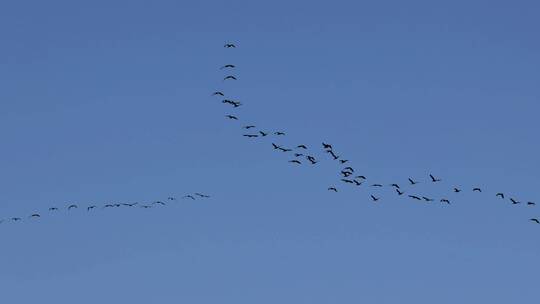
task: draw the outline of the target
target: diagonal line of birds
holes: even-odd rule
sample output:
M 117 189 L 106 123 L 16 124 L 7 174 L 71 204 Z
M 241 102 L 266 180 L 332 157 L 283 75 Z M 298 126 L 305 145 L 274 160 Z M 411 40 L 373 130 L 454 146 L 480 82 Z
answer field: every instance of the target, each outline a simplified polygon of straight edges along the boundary
M 363 186 L 373 191 L 383 188 L 391 188 L 395 191 L 395 196 L 408 199 L 414 201 L 419 201 L 427 203 L 437 202 L 446 205 L 452 205 L 452 200 L 447 196 L 434 198 L 415 193 L 414 190 L 415 186 L 421 183 L 437 184 L 443 181 L 443 179 L 431 173 L 423 180 L 416 179 L 408 177 L 406 185 L 400 185 L 397 183 L 382 183 L 368 182 L 369 179 L 349 165 L 350 161 L 337 152 L 331 144 L 326 142 L 321 143 L 322 152 L 328 156 L 324 157 L 314 157 L 312 150 L 307 145 L 303 144 L 294 145 L 290 147 L 286 147 L 277 143 L 277 138 L 287 135 L 283 130 L 271 131 L 259 129 L 253 124 L 247 124 L 240 127 L 243 131 L 241 136 L 252 139 L 260 139 L 268 137 L 276 138 L 276 141 L 270 141 L 272 149 L 276 151 L 290 154 L 292 158 L 287 161 L 294 166 L 307 165 L 316 165 L 322 160 L 328 160 L 336 162 L 340 167 L 338 174 L 339 178 L 334 185 L 330 185 L 327 189 L 328 191 L 338 193 L 340 188 L 347 185 L 355 187 Z M 529 207 L 533 207 L 537 204 L 532 201 L 523 201 L 502 192 L 490 193 L 495 198 L 500 200 L 509 201 L 511 205 L 516 206 L 523 205 Z M 228 72 L 223 79 L 223 82 L 238 81 L 238 77 L 234 73 L 236 65 L 228 63 L 220 67 L 219 70 Z M 244 105 L 233 99 L 228 98 L 224 92 L 220 90 L 212 93 L 211 96 L 222 98 L 222 103 L 231 106 L 234 110 Z M 479 187 L 471 187 L 467 189 L 455 186 L 451 190 L 453 197 L 465 191 L 469 191 L 474 193 L 490 195 Z M 384 199 L 377 193 L 369 194 L 369 200 L 376 203 Z M 234 114 L 226 114 L 225 118 L 232 121 L 240 121 L 238 115 Z M 223 46 L 227 49 L 235 49 L 237 44 L 231 43 L 227 43 Z M 530 218 L 529 221 L 536 224 L 540 224 L 540 218 Z
M 178 197 L 170 196 L 165 200 L 158 200 L 148 203 L 131 202 L 127 203 L 107 203 L 100 205 L 90 204 L 86 205 L 71 203 L 66 204 L 62 207 L 52 206 L 48 208 L 46 212 L 35 212 L 25 217 L 11 217 L 0 219 L 0 224 L 6 222 L 20 222 L 24 220 L 35 220 L 39 219 L 43 216 L 58 213 L 62 211 L 65 211 L 70 213 L 76 210 L 85 210 L 88 212 L 93 212 L 101 209 L 101 210 L 117 208 L 135 208 L 148 209 L 156 207 L 167 206 L 167 204 L 178 201 Z M 198 192 L 197 193 L 189 194 L 180 197 L 180 199 L 187 200 L 192 200 L 207 199 L 212 196 Z

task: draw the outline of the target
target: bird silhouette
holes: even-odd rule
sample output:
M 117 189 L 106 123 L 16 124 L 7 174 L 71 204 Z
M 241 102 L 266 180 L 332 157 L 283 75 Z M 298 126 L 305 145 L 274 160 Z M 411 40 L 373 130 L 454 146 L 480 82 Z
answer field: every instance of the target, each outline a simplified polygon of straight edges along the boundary
M 473 192 L 482 192 L 482 190 L 481 189 L 476 187 L 477 188 L 473 188 Z
M 354 172 L 354 169 L 353 168 L 349 166 L 350 167 L 346 167 L 342 169 L 345 170 L 347 170 L 353 172 Z
M 393 187 L 397 189 L 400 189 L 400 186 L 397 184 L 394 183 L 389 186 Z
M 226 48 L 236 48 L 236 45 L 231 43 L 227 43 L 223 46 Z
M 236 116 L 232 115 L 227 115 L 224 117 L 226 117 L 232 120 L 238 120 L 238 118 Z
M 349 161 L 347 160 L 342 159 L 338 161 L 342 164 L 343 164 Z
M 407 196 L 416 200 L 423 200 L 419 197 L 414 195 L 409 195 Z
M 383 187 L 383 185 L 381 184 L 373 184 L 370 186 L 375 187 Z
M 87 211 L 89 211 L 97 207 L 94 205 L 91 206 L 88 206 L 87 209 Z
M 249 129 L 257 127 L 253 125 L 252 125 L 248 125 L 241 128 L 245 129 Z
M 195 200 L 195 197 L 191 195 L 186 195 L 182 197 L 185 198 L 189 198 L 193 200 Z
M 235 68 L 235 65 L 231 64 L 228 64 L 223 66 L 219 69 L 231 68 Z
M 445 203 L 450 204 L 450 201 L 447 199 L 442 199 L 439 201 Z
M 256 134 L 243 134 L 244 137 L 253 138 L 255 138 L 259 136 Z
M 274 132 L 274 134 L 280 136 L 285 135 L 285 133 L 280 131 L 276 131 L 278 132 Z
M 512 203 L 513 204 L 519 204 L 522 203 L 518 201 L 513 198 L 510 198 L 510 200 Z
M 358 175 L 360 176 L 357 176 L 354 178 L 359 179 L 366 180 L 366 177 L 362 175 Z
M 174 197 L 169 197 L 168 196 L 167 200 L 173 201 L 177 199 Z
M 279 149 L 282 147 L 274 143 L 272 143 L 273 148 L 275 149 Z
M 163 202 L 159 201 L 154 201 L 156 202 L 152 202 L 152 204 L 159 204 L 164 206 L 167 205 Z
M 423 199 L 427 202 L 432 202 L 435 200 L 424 196 L 422 196 L 422 200 Z
M 110 208 L 114 207 L 114 204 L 105 204 L 103 208 L 103 209 L 106 208 Z
M 133 207 L 139 203 L 123 203 L 122 205 L 129 207 Z
M 376 197 L 373 195 L 371 195 L 371 199 L 375 202 L 379 201 L 380 198 Z
M 290 163 L 300 164 L 302 163 L 298 160 L 289 160 Z
M 540 224 L 540 221 L 539 220 L 535 218 L 532 218 L 529 220 L 538 224 Z
M 361 184 L 363 183 L 356 180 L 353 180 L 354 184 L 357 186 L 363 185 Z
M 205 194 L 199 193 L 195 193 L 196 196 L 203 198 L 210 198 L 210 196 Z
M 12 217 L 11 220 L 14 221 L 21 221 L 21 218 L 17 217 Z
M 153 206 L 147 205 L 142 205 L 139 207 L 146 209 L 150 208 Z
M 457 193 L 461 192 L 462 190 L 458 188 L 454 188 L 454 192 Z
M 431 174 L 429 175 L 433 183 L 434 182 L 439 182 L 442 180 L 437 178 L 436 178 Z
M 329 187 L 328 190 L 331 191 L 338 192 L 337 188 L 333 187 Z
M 531 201 L 527 202 L 527 205 L 531 206 L 535 206 L 537 204 L 534 202 L 529 202 Z
M 397 194 L 401 196 L 402 195 L 405 193 L 396 188 L 395 191 L 396 189 Z
M 300 157 L 304 155 L 305 154 L 299 153 L 295 153 L 295 155 L 294 153 L 295 157 Z
M 332 146 L 333 145 L 327 144 L 323 142 L 322 144 L 324 149 L 328 149 L 332 150 L 333 149 Z
M 261 131 L 259 131 L 260 135 L 263 137 L 267 136 L 268 134 L 268 133 Z
M 496 197 L 501 197 L 503 200 L 505 197 L 506 196 L 502 193 L 498 193 L 497 192 Z
M 307 146 L 302 144 L 300 145 L 299 145 L 295 148 L 307 149 Z
M 58 211 L 58 208 L 56 207 L 51 207 L 47 210 L 52 211 Z
M 229 75 L 225 77 L 224 78 L 223 80 L 225 81 L 226 80 L 237 80 L 237 79 L 236 77 L 232 75 Z
M 67 209 L 69 210 L 73 208 L 78 208 L 78 206 L 74 204 L 73 204 L 69 206 L 68 207 Z
M 30 218 L 37 218 L 41 217 L 39 214 L 35 213 L 31 215 L 30 214 Z
M 408 178 L 409 181 L 411 185 L 415 185 L 419 183 L 418 182 L 413 180 L 414 179 Z
M 306 158 L 309 159 L 307 160 L 311 162 L 311 164 L 315 164 L 317 163 L 316 159 L 312 156 L 308 156 L 310 155 L 306 156 Z
M 342 170 L 340 173 L 345 177 L 347 177 L 353 174 L 352 172 Z
M 335 160 L 336 160 L 340 157 L 338 156 L 331 150 L 327 150 L 326 152 L 330 154 L 333 158 Z
M 354 183 L 353 180 L 347 179 L 342 179 L 340 180 L 346 183 L 352 183 L 350 184 Z
M 224 93 L 220 91 L 217 91 L 212 94 L 213 96 L 217 95 L 220 96 L 224 96 Z
M 288 152 L 292 151 L 292 149 L 280 147 L 278 149 L 282 151 L 283 152 Z

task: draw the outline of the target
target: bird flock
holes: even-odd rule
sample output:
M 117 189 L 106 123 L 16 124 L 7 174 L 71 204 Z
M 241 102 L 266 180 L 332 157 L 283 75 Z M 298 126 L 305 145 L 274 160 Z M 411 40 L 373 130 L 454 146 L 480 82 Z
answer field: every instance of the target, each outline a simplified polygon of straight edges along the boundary
M 84 205 L 72 203 L 64 204 L 64 207 L 52 206 L 48 208 L 47 213 L 41 212 L 35 212 L 25 217 L 12 217 L 0 219 L 0 224 L 6 222 L 19 222 L 25 220 L 36 220 L 47 214 L 55 214 L 61 211 L 73 212 L 78 209 L 85 210 L 88 212 L 93 212 L 99 209 L 124 208 L 137 208 L 147 209 L 161 206 L 165 206 L 169 203 L 177 201 L 177 198 L 173 196 L 169 196 L 164 200 L 158 200 L 147 203 L 133 202 L 125 203 L 105 203 L 100 205 L 90 204 Z M 209 195 L 201 193 L 195 193 L 182 196 L 181 199 L 194 200 L 211 198 Z
M 367 188 L 370 192 L 368 199 L 375 203 L 383 200 L 380 189 L 385 188 L 391 188 L 396 197 L 428 203 L 438 203 L 449 206 L 462 192 L 467 191 L 478 194 L 491 195 L 496 199 L 506 201 L 515 206 L 523 205 L 529 208 L 536 206 L 536 202 L 517 199 L 502 192 L 488 193 L 479 187 L 472 187 L 464 188 L 456 186 L 452 186 L 448 195 L 439 197 L 431 197 L 415 192 L 415 186 L 421 183 L 427 183 L 436 184 L 441 183 L 443 179 L 433 174 L 429 174 L 422 180 L 409 177 L 404 184 L 374 182 L 350 165 L 351 161 L 343 156 L 328 142 L 322 141 L 317 151 L 305 144 L 292 145 L 288 147 L 278 143 L 280 137 L 287 135 L 283 130 L 270 131 L 258 128 L 255 124 L 250 123 L 241 126 L 242 136 L 254 140 L 262 140 L 262 138 L 273 138 L 269 142 L 274 151 L 290 154 L 289 164 L 297 166 L 303 165 L 314 166 L 324 159 L 336 162 L 339 166 L 335 184 L 328 186 L 327 190 L 335 193 L 339 192 L 341 188 L 346 186 Z M 218 70 L 227 72 L 222 79 L 224 83 L 238 80 L 235 64 L 228 63 L 221 66 Z M 211 95 L 217 98 L 222 98 L 222 103 L 231 106 L 233 110 L 244 105 L 228 96 L 221 89 L 212 93 Z M 232 121 L 241 122 L 239 116 L 234 113 L 226 113 L 225 118 Z M 238 46 L 234 43 L 227 43 L 223 46 L 227 49 L 234 49 Z M 540 224 L 540 220 L 534 217 L 528 219 L 531 223 Z

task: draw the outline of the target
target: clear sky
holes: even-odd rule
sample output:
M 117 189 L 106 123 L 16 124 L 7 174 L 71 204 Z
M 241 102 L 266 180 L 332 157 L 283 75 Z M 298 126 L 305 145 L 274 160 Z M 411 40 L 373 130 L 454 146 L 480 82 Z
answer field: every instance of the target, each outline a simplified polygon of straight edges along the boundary
M 540 215 L 540 207 L 515 206 L 494 196 L 499 191 L 522 201 L 540 201 L 539 186 L 540 75 L 539 4 L 535 1 L 109 1 L 5 1 L 0 4 L 0 218 L 21 217 L 23 221 L 0 223 L 0 302 L 5 303 L 410 303 L 534 303 L 540 296 L 537 279 L 540 268 L 540 227 L 527 220 Z M 209 193 L 211 200 L 182 200 L 157 209 L 123 208 L 100 210 L 64 210 L 71 203 L 145 202 L 195 192 Z M 337 164 L 322 152 L 321 141 L 327 142 L 361 174 L 386 186 L 383 190 L 340 184 Z M 290 157 L 271 148 L 272 141 L 288 146 L 306 144 L 321 161 L 315 166 L 287 164 Z M 409 193 L 452 199 L 452 206 L 398 198 L 387 185 L 395 182 L 406 186 L 408 176 L 423 182 L 416 189 L 404 188 Z M 286 131 L 284 138 L 244 138 L 240 125 L 253 124 L 267 131 Z M 244 104 L 236 110 L 209 95 L 217 89 Z M 238 81 L 221 81 L 227 73 L 218 67 L 235 63 Z M 429 183 L 429 173 L 444 179 L 438 184 Z M 236 42 L 237 49 L 223 49 L 224 42 Z M 228 121 L 224 115 L 235 113 L 241 120 Z M 41 219 L 27 219 L 34 211 L 43 214 Z M 450 192 L 455 185 L 465 189 L 459 195 Z M 63 209 L 55 214 L 46 211 L 51 205 Z M 331 184 L 340 188 L 338 194 L 326 190 Z M 382 198 L 377 204 L 370 201 L 371 193 Z M 470 192 L 477 185 L 485 192 Z

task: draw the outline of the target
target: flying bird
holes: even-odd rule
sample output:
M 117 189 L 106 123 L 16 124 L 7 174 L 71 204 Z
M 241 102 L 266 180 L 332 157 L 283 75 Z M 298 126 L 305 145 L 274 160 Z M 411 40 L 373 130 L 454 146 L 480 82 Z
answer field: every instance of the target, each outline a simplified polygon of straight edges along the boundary
M 400 196 L 404 194 L 405 193 L 399 190 L 400 189 L 395 189 L 398 195 L 400 195 Z
M 334 160 L 336 160 L 340 157 L 338 156 L 331 150 L 327 150 L 326 152 L 330 154 L 332 155 L 330 156 L 332 156 Z
M 244 137 L 253 138 L 255 138 L 259 136 L 256 134 L 243 134 Z
M 276 131 L 278 132 L 274 132 L 274 134 L 279 136 L 280 135 L 285 135 L 285 133 L 280 131 Z
M 348 170 L 352 172 L 354 172 L 354 169 L 353 168 L 349 166 L 350 167 L 346 167 L 342 169 L 344 170 Z
M 498 193 L 497 192 L 496 197 L 501 197 L 503 200 L 505 197 L 503 193 Z
M 457 193 L 461 192 L 462 190 L 458 188 L 454 188 L 454 192 Z
M 531 206 L 535 206 L 537 204 L 534 202 L 529 202 L 531 201 L 527 202 L 527 205 Z
M 215 95 L 224 96 L 223 92 L 219 91 L 214 92 L 212 95 L 215 96 Z
M 411 185 L 415 185 L 419 183 L 418 182 L 413 180 L 414 179 L 408 178 L 409 181 Z
M 19 221 L 22 219 L 18 217 L 14 217 L 10 219 L 13 221 Z
M 276 143 L 272 143 L 273 148 L 276 149 L 280 149 L 281 147 L 280 146 L 275 144 Z
M 235 76 L 229 75 L 223 78 L 225 79 L 223 79 L 224 81 L 227 80 L 231 79 L 232 80 L 237 80 L 237 78 Z
M 349 161 L 347 160 L 342 160 L 344 159 L 340 160 L 339 160 L 341 164 L 343 164 Z
M 395 189 L 400 189 L 400 186 L 397 184 L 394 183 L 389 186 L 391 186 L 397 188 Z
M 532 221 L 538 224 L 540 224 L 540 221 L 539 220 L 535 218 L 531 218 L 530 221 Z
M 257 126 L 252 125 L 248 125 L 241 128 L 246 129 L 254 128 Z
M 91 206 L 88 206 L 87 209 L 87 211 L 89 211 L 97 207 L 94 205 Z
M 295 157 L 300 157 L 304 155 L 301 153 L 295 153 L 295 155 L 294 153 Z
M 195 193 L 196 196 L 203 198 L 210 198 L 210 196 L 205 194 L 199 193 Z
M 375 187 L 383 187 L 383 185 L 381 184 L 373 184 L 370 186 Z
M 72 209 L 73 208 L 78 208 L 78 206 L 74 204 L 73 204 L 69 206 L 68 205 L 68 210 Z
M 229 43 L 228 43 L 223 46 L 226 48 L 236 48 L 235 44 Z
M 130 207 L 132 207 L 138 204 L 139 203 L 123 203 L 122 205 Z
M 227 115 L 224 117 L 226 117 L 232 120 L 238 120 L 238 118 L 236 116 L 232 115 Z
M 358 186 L 362 185 L 362 182 L 356 181 L 358 180 L 353 180 L 353 182 L 354 182 L 356 186 Z
M 52 211 L 58 211 L 58 208 L 56 207 L 51 207 L 47 210 Z
M 297 148 L 306 149 L 307 149 L 307 146 L 302 144 L 303 145 L 298 145 Z
M 42 217 L 38 214 L 36 213 L 34 214 L 33 214 L 29 217 L 32 218 L 37 218 Z
M 283 152 L 288 152 L 292 151 L 292 149 L 280 147 L 278 149 L 282 151 Z
M 347 171 L 343 171 L 343 169 L 340 173 L 345 177 L 347 177 L 353 174 L 354 173 Z
M 435 200 L 430 198 L 423 196 L 422 197 L 425 201 L 430 202 L 434 201 Z
M 310 155 L 306 156 L 306 158 L 309 159 L 307 160 L 311 162 L 311 164 L 315 164 L 317 163 L 316 159 L 312 156 L 308 156 Z
M 177 199 L 174 197 L 169 197 L 168 196 L 167 200 L 173 201 Z
M 340 180 L 346 183 L 351 183 L 352 185 L 353 181 L 354 180 L 346 179 L 342 179 Z
M 322 144 L 324 149 L 328 149 L 332 150 L 333 149 L 332 146 L 333 145 L 327 144 L 323 142 Z
M 182 197 L 185 198 L 189 198 L 193 200 L 195 200 L 195 197 L 191 195 L 186 195 Z
M 289 160 L 290 163 L 302 164 L 301 163 L 299 160 Z
M 338 192 L 336 188 L 334 187 L 329 187 L 328 190 L 331 191 Z
M 437 178 L 436 178 L 431 174 L 429 175 L 433 183 L 434 182 L 439 182 L 442 180 Z
M 473 188 L 473 192 L 481 192 L 483 191 L 479 188 Z
M 150 208 L 153 206 L 145 205 L 141 205 L 140 207 L 145 209 Z
M 520 204 L 521 202 L 515 200 L 514 198 L 510 198 L 510 200 L 512 203 L 513 204 Z
M 450 201 L 447 199 L 442 199 L 439 201 L 445 203 L 450 204 Z
M 409 197 L 417 200 L 422 200 L 420 197 L 412 195 L 407 196 Z
M 371 195 L 371 199 L 375 202 L 376 202 L 381 198 L 378 198 L 373 195 Z
M 268 133 L 261 131 L 259 131 L 260 135 L 263 137 L 267 136 L 268 134 Z
M 228 64 L 223 66 L 219 69 L 231 68 L 235 68 L 235 65 L 231 64 Z
M 366 177 L 362 175 L 354 177 L 358 179 L 366 180 Z
M 152 204 L 159 204 L 164 206 L 167 205 L 163 202 L 159 201 L 154 201 L 156 202 L 152 202 Z

